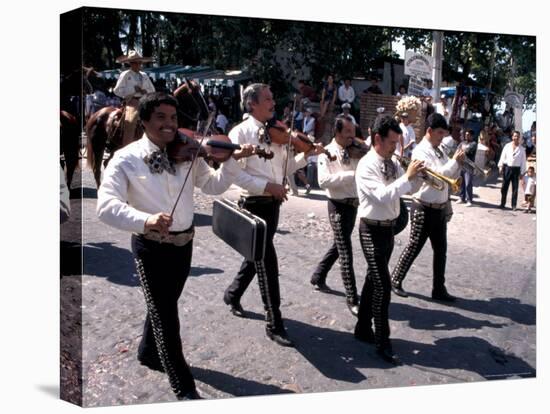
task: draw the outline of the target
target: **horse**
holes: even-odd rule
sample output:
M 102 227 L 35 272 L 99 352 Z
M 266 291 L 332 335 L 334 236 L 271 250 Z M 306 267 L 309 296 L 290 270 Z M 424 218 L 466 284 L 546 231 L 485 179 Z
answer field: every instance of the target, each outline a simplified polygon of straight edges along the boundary
M 98 188 L 100 184 L 101 174 L 101 163 L 105 149 L 109 149 L 110 155 L 102 164 L 105 168 L 116 151 L 123 147 L 122 139 L 123 133 L 123 108 L 108 106 L 92 114 L 86 124 L 88 165 L 92 170 Z M 195 129 L 199 121 L 207 120 L 209 113 L 208 108 L 199 86 L 196 82 L 184 80 L 183 84 L 173 93 L 178 102 L 178 128 L 186 128 Z M 139 122 L 133 140 L 134 141 L 142 137 L 143 129 Z
M 67 186 L 70 190 L 74 172 L 79 162 L 80 140 L 80 127 L 77 118 L 73 115 L 66 111 L 62 110 L 60 112 L 60 155 L 63 155 Z

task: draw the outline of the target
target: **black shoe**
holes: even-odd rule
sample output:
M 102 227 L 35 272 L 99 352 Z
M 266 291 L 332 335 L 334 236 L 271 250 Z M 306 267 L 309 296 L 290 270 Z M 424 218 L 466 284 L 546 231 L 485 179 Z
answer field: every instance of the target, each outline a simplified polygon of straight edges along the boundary
M 405 298 L 409 296 L 407 292 L 403 290 L 402 286 L 400 284 L 398 285 L 393 285 L 393 283 L 391 288 L 393 292 L 394 293 L 399 296 Z
M 375 342 L 375 338 L 373 330 L 370 327 L 366 329 L 359 329 L 357 325 L 356 325 L 354 333 L 354 337 L 358 340 L 369 344 L 374 344 Z
M 138 360 L 141 364 L 142 365 L 152 370 L 158 371 L 164 373 L 165 371 L 160 361 L 158 360 L 154 361 L 150 359 L 146 358 L 138 358 Z
M 376 354 L 382 358 L 385 361 L 396 366 L 401 365 L 401 362 L 396 354 L 394 354 L 391 348 L 392 347 L 385 347 L 383 348 L 377 348 L 376 350 Z
M 354 305 L 348 304 L 348 308 L 353 316 L 358 317 L 359 311 L 359 305 L 357 304 L 352 304 Z
M 179 395 L 177 396 L 178 400 L 195 400 L 204 399 L 204 398 L 200 396 L 196 390 L 192 390 L 182 395 Z
M 285 330 L 284 329 L 276 330 L 277 331 L 266 330 L 266 334 L 268 338 L 280 345 L 286 347 L 294 347 L 294 343 L 289 339 L 287 334 Z
M 230 312 L 235 316 L 244 318 L 245 316 L 246 318 L 245 312 L 240 303 L 237 301 L 230 300 L 227 296 L 224 295 L 223 302 L 229 306 L 230 306 Z
M 444 289 L 445 290 L 437 291 L 433 290 L 432 293 L 432 299 L 448 302 L 455 302 L 457 298 L 451 295 Z
M 504 210 L 505 208 L 505 206 L 504 205 L 500 205 L 499 208 Z
M 332 290 L 325 282 L 320 282 L 314 283 L 316 282 L 311 282 L 314 287 L 315 290 L 325 293 L 329 293 L 333 291 Z

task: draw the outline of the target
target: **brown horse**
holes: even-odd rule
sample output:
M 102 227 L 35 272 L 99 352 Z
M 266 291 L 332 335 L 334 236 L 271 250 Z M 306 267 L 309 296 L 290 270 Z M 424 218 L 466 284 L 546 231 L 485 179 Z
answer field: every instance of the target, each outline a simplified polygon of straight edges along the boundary
M 102 109 L 91 115 L 86 125 L 88 164 L 93 171 L 96 183 L 99 188 L 101 173 L 101 163 L 105 149 L 109 149 L 110 155 L 103 163 L 106 168 L 115 151 L 122 147 L 122 121 L 123 109 L 110 106 Z M 184 83 L 173 93 L 178 102 L 178 127 L 195 129 L 198 122 L 208 119 L 208 107 L 201 92 L 199 85 L 193 81 L 184 80 Z M 143 130 L 139 122 L 134 137 L 134 141 L 142 137 Z
M 62 110 L 60 113 L 60 155 L 63 155 L 67 186 L 70 189 L 74 172 L 79 162 L 80 140 L 80 127 L 77 118 L 68 112 Z

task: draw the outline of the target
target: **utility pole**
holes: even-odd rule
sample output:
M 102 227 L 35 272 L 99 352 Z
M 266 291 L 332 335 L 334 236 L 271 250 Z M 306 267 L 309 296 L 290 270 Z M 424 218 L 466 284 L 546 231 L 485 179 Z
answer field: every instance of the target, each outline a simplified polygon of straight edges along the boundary
M 435 92 L 435 99 L 434 103 L 440 102 L 440 93 L 442 78 L 443 47 L 444 37 L 443 32 L 439 31 L 433 31 L 432 55 L 434 63 L 433 74 L 433 85 Z

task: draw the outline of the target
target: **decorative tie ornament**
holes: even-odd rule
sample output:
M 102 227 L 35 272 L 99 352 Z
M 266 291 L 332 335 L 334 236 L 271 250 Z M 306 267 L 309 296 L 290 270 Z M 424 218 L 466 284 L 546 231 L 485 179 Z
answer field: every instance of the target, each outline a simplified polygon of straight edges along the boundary
M 143 159 L 148 166 L 152 174 L 160 174 L 164 171 L 167 171 L 169 174 L 174 175 L 176 174 L 176 170 L 174 164 L 168 157 L 166 151 L 162 150 L 158 150 L 146 155 Z

